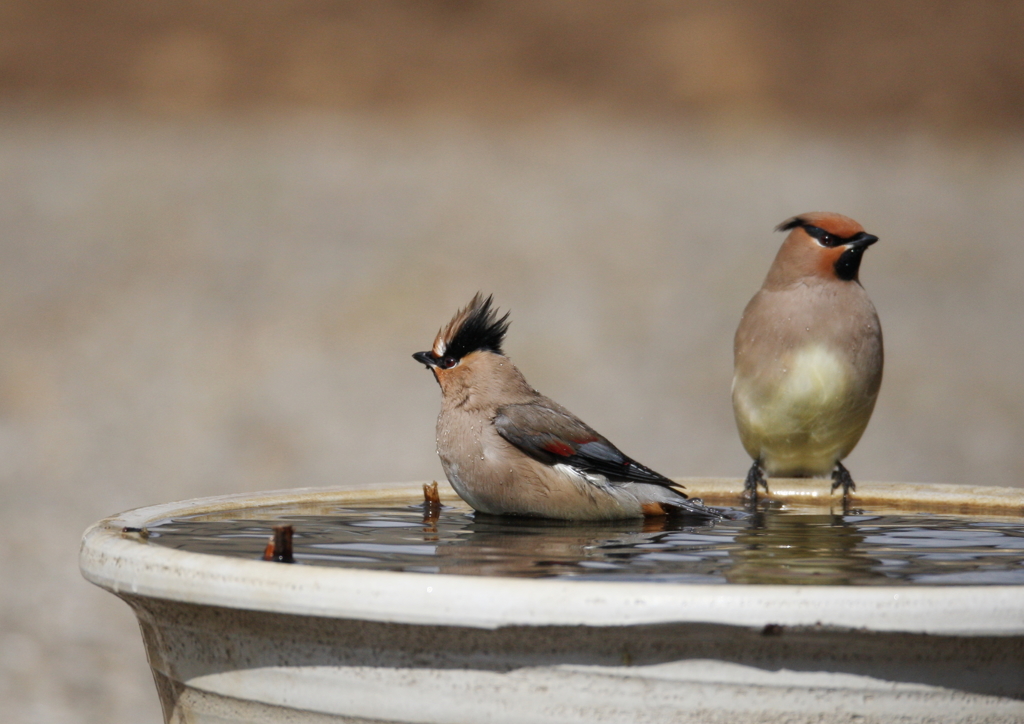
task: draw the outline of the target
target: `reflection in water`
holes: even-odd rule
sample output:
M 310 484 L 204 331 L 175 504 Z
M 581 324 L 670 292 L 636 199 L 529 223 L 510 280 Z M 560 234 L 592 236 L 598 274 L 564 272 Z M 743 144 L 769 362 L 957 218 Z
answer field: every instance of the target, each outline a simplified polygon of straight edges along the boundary
M 294 526 L 294 557 L 298 564 L 436 573 L 587 580 L 698 583 L 810 584 L 1024 584 L 1024 520 L 948 516 L 806 513 L 770 506 L 740 520 L 711 522 L 672 518 L 592 523 L 505 518 L 474 514 L 464 506 L 434 508 L 408 507 L 338 507 L 297 516 L 285 508 L 247 510 L 244 517 L 223 513 L 163 522 L 149 529 L 148 543 L 199 552 L 259 559 L 273 526 L 285 523 Z
M 440 543 L 436 549 L 437 569 L 439 573 L 528 577 L 573 576 L 583 577 L 603 571 L 620 573 L 619 577 L 630 575 L 630 565 L 637 565 L 642 569 L 652 569 L 653 555 L 643 553 L 673 546 L 666 540 L 671 532 L 689 536 L 699 531 L 710 531 L 715 523 L 702 521 L 700 526 L 687 526 L 685 520 L 665 518 L 587 523 L 499 517 L 476 514 L 464 528 L 465 534 Z
M 841 515 L 829 514 L 810 514 L 794 515 L 770 508 L 753 514 L 744 529 L 738 531 L 734 539 L 737 545 L 730 550 L 731 564 L 725 572 L 726 579 L 732 583 L 789 584 L 867 584 L 871 578 L 884 578 L 884 574 L 874 569 L 877 562 L 863 548 L 864 535 Z

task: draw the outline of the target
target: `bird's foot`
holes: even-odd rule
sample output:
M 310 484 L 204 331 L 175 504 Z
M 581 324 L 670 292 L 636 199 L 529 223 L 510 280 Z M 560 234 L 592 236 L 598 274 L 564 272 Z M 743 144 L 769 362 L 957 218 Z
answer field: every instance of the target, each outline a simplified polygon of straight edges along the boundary
M 755 460 L 747 474 L 745 480 L 743 498 L 756 503 L 759 485 L 764 489 L 765 494 L 769 494 L 768 484 L 764 476 L 760 465 L 760 461 Z
M 841 462 L 837 462 L 836 467 L 832 474 L 832 481 L 831 492 L 835 492 L 841 485 L 843 489 L 844 505 L 850 496 L 850 492 L 857 489 L 850 473 Z

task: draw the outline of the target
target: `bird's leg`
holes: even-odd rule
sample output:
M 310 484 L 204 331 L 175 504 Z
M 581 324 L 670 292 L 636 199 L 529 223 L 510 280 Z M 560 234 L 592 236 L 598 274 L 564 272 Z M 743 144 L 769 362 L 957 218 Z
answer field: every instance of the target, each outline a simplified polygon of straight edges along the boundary
M 767 482 L 762 472 L 760 460 L 755 460 L 747 474 L 745 481 L 743 497 L 756 501 L 758 486 L 763 487 L 766 494 L 769 493 Z
M 832 478 L 833 482 L 831 488 L 831 492 L 835 492 L 838 487 L 842 486 L 843 492 L 844 500 L 849 498 L 850 492 L 857 489 L 850 473 L 841 462 L 837 462 L 836 467 L 832 474 Z

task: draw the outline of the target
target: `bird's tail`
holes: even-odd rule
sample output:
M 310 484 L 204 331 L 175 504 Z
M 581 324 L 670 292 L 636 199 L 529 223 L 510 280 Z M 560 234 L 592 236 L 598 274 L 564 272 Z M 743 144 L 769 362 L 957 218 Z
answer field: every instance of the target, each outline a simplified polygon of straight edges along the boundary
M 658 485 L 649 485 L 637 486 L 636 492 L 642 501 L 657 504 L 667 515 L 676 516 L 698 518 L 710 520 L 735 519 L 734 511 L 706 506 L 701 499 L 688 497 L 678 488 L 678 484 L 673 482 L 673 487 Z

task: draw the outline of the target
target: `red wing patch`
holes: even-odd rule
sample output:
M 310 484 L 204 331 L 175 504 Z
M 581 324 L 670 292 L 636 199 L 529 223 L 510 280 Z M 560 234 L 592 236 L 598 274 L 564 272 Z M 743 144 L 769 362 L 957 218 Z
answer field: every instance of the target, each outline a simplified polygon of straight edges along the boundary
M 566 443 L 557 440 L 548 443 L 543 446 L 543 449 L 553 454 L 565 457 L 575 454 L 575 449 Z

